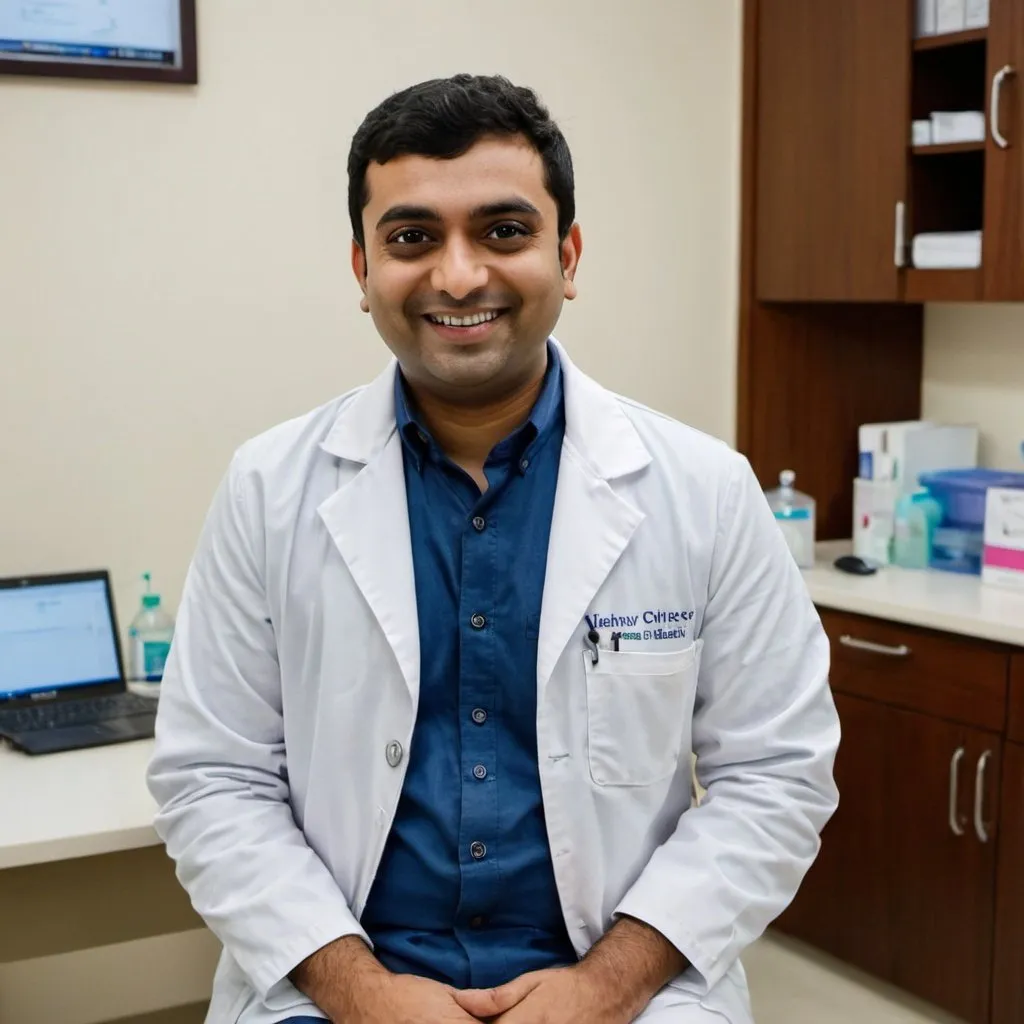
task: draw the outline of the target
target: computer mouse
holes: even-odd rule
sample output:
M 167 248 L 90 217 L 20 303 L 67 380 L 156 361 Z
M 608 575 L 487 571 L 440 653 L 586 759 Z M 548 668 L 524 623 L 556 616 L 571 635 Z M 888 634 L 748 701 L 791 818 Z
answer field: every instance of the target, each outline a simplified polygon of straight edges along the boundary
M 858 556 L 852 555 L 843 555 L 836 559 L 833 564 L 836 569 L 850 574 L 861 575 L 869 575 L 874 574 L 877 570 L 877 565 L 872 564 Z

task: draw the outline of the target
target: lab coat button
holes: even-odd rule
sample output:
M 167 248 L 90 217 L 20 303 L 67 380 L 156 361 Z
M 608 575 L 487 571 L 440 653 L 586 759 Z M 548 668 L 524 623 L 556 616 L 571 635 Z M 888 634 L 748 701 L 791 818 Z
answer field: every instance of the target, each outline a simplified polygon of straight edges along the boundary
M 488 773 L 486 767 L 482 764 L 477 764 L 473 769 L 473 775 L 478 780 L 482 780 L 486 778 Z
M 484 843 L 478 841 L 471 843 L 470 850 L 471 856 L 476 860 L 482 860 L 486 855 L 487 849 Z
M 477 532 L 482 532 L 486 526 L 486 520 L 481 516 L 475 516 L 472 520 L 472 525 Z
M 397 741 L 392 741 L 387 744 L 385 753 L 388 764 L 393 768 L 397 767 L 402 761 L 404 754 L 403 745 Z
M 486 620 L 485 616 L 479 613 L 474 613 L 471 617 L 470 622 L 473 628 L 479 630 L 483 629 L 486 624 Z
M 472 721 L 478 725 L 482 725 L 487 721 L 488 715 L 487 711 L 482 708 L 475 708 L 471 714 Z

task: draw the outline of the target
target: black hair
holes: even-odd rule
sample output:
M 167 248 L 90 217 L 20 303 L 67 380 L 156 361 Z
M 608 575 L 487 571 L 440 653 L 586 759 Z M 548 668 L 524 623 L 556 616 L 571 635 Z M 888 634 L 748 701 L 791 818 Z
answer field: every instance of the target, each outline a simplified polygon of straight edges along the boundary
M 449 160 L 462 155 L 484 136 L 522 135 L 534 146 L 543 161 L 547 189 L 557 204 L 559 240 L 565 240 L 575 219 L 574 178 L 571 154 L 563 134 L 531 88 L 518 87 L 502 76 L 457 75 L 423 82 L 389 96 L 367 115 L 353 138 L 348 160 L 350 217 L 355 241 L 365 249 L 362 213 L 369 199 L 365 176 L 370 162 L 384 163 L 399 156 L 414 154 Z

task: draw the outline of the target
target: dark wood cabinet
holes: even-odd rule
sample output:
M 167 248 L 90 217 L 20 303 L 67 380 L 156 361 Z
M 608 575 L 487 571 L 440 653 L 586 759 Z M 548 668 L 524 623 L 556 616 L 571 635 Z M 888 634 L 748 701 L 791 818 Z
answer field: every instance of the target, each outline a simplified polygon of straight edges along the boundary
M 974 1024 L 988 1024 L 992 999 L 997 866 L 1000 820 L 1000 795 L 1010 656 L 1005 647 L 844 613 L 821 613 L 834 650 L 831 680 L 844 735 L 835 767 L 841 805 L 823 833 L 821 852 L 791 907 L 778 921 L 778 928 L 899 986 Z M 1015 919 L 1024 935 L 1024 913 Z M 1018 787 L 1024 797 L 1024 776 Z
M 756 247 L 756 297 L 768 301 L 896 301 L 900 296 L 899 271 L 894 257 L 897 204 L 905 201 L 909 115 L 911 3 L 888 0 L 837 0 L 760 0 L 758 21 Z
M 986 81 L 989 85 L 985 107 L 990 126 L 985 149 L 985 202 L 983 248 L 982 299 L 989 301 L 1016 301 L 1024 299 L 1024 101 L 1024 83 L 1019 78 L 1024 72 L 1024 2 L 1020 0 L 991 0 L 989 31 L 987 37 Z M 997 133 L 1006 144 L 996 140 Z
M 1024 299 L 1024 48 L 1024 0 L 990 0 L 990 26 L 953 34 L 913 39 L 914 0 L 836 0 L 747 0 L 754 6 L 756 161 L 753 213 L 756 299 L 775 302 L 843 302 L 1018 301 Z M 917 233 L 983 231 L 981 269 L 926 270 L 912 267 L 912 242 Z M 946 145 L 911 146 L 911 122 L 928 119 L 934 111 L 984 110 L 987 122 L 984 140 Z
M 775 926 L 877 976 L 891 977 L 894 963 L 893 931 L 890 925 L 889 863 L 892 855 L 886 823 L 889 788 L 885 737 L 891 709 L 871 701 L 835 694 L 843 732 L 834 773 L 840 793 L 840 806 L 825 830 L 821 850 L 796 899 Z
M 1002 778 L 1001 821 L 997 881 L 991 1024 L 1020 1024 L 1024 1019 L 1024 744 L 1006 743 Z M 1020 681 L 1024 687 L 1024 673 Z
M 992 795 L 997 792 L 1002 737 L 919 714 L 894 710 L 890 713 L 886 737 L 891 785 L 887 797 L 887 834 L 890 844 L 890 862 L 886 865 L 890 886 L 894 961 L 890 981 L 973 1024 L 985 1024 L 989 1018 L 996 863 Z

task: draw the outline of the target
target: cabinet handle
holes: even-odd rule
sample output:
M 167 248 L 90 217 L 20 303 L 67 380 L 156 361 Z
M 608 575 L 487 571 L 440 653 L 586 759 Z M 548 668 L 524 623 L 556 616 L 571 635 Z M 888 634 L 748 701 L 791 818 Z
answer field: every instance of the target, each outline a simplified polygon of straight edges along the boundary
M 974 826 L 977 837 L 983 843 L 988 843 L 989 837 L 983 818 L 984 812 L 985 778 L 987 765 L 992 755 L 992 751 L 985 751 L 978 760 L 975 781 L 974 818 Z
M 841 645 L 854 649 L 892 657 L 908 657 L 911 653 L 911 649 L 905 644 L 894 646 L 884 645 L 860 639 L 847 635 L 842 635 L 839 639 Z
M 990 129 L 992 138 L 996 145 L 1003 149 L 1008 148 L 1010 143 L 1000 131 L 1000 111 L 1002 86 L 1006 79 L 1016 73 L 1014 67 L 1005 64 L 993 77 L 991 90 L 990 107 Z
M 949 810 L 949 825 L 954 835 L 960 837 L 964 835 L 964 831 L 958 811 L 958 793 L 959 767 L 965 752 L 963 747 L 959 747 L 953 754 L 950 765 Z
M 896 267 L 901 268 L 906 265 L 906 243 L 905 236 L 906 202 L 898 201 L 895 208 L 895 227 L 894 260 Z

